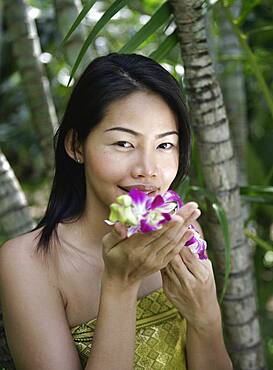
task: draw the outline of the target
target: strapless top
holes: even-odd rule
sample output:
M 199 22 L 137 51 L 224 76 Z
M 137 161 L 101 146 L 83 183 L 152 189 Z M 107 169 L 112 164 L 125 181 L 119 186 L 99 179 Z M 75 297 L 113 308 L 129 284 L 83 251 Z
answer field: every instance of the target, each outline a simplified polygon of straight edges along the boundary
M 136 339 L 134 361 L 134 370 L 186 370 L 186 353 L 185 349 L 186 337 L 186 321 L 180 314 L 174 305 L 168 299 L 161 288 L 138 300 L 136 310 Z M 72 336 L 80 357 L 83 368 L 85 367 L 91 351 L 93 337 L 96 325 L 96 319 L 94 319 L 70 329 Z

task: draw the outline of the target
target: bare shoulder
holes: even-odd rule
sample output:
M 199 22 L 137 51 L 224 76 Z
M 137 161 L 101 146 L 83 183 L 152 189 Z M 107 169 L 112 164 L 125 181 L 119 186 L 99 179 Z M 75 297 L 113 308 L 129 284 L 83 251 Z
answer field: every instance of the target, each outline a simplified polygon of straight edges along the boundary
M 48 254 L 48 258 L 45 258 L 41 252 L 37 253 L 37 246 L 42 228 L 32 231 L 26 233 L 18 236 L 7 241 L 0 247 L 0 264 L 3 259 L 6 264 L 10 258 L 14 264 L 17 260 L 21 263 L 28 263 L 30 268 L 35 265 L 46 270 L 48 267 L 48 261 L 51 257 L 51 266 L 53 266 L 53 256 L 50 254 Z M 54 271 L 51 268 L 51 275 Z
M 11 239 L 4 243 L 0 250 L 0 282 L 7 287 L 12 286 L 15 280 L 20 279 L 20 275 L 24 281 L 30 280 L 31 284 L 30 288 L 34 291 L 39 288 L 42 281 L 46 282 L 57 289 L 56 276 L 52 267 L 49 269 L 50 264 L 45 263 L 45 259 L 41 258 L 41 255 L 37 253 L 36 246 L 41 228 L 21 235 Z M 16 284 L 19 284 L 18 280 Z
M 46 271 L 45 265 L 36 250 L 36 246 L 41 228 L 18 236 L 7 241 L 3 245 L 0 249 L 0 271 L 12 271 L 19 268 L 19 270 L 24 268 L 27 274 L 36 269 L 39 269 L 41 274 Z M 52 277 L 52 270 L 51 275 Z
M 1 246 L 0 251 L 1 255 L 5 255 L 8 253 L 20 253 L 21 257 L 24 253 L 29 254 L 34 251 L 34 248 L 37 242 L 38 237 L 41 230 L 41 227 L 40 229 L 28 232 L 24 234 L 15 237 L 7 241 Z

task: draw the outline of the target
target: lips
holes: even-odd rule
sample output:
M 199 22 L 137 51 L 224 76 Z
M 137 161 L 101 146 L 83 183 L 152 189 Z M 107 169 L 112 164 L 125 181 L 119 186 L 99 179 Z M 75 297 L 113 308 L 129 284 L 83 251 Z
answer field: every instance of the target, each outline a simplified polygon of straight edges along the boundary
M 147 193 L 145 194 L 150 194 L 155 192 L 159 190 L 159 188 L 155 186 L 149 185 L 142 185 L 138 184 L 140 185 L 121 186 L 117 186 L 121 189 L 127 192 L 129 192 L 131 189 L 135 188 L 141 191 Z

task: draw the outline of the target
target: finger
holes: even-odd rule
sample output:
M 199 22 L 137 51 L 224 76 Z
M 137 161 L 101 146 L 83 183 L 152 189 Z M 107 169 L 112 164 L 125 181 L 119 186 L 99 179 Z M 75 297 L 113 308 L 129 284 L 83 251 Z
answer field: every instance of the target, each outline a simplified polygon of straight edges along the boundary
M 177 215 L 173 216 L 174 220 L 175 223 L 176 221 L 176 225 L 172 228 L 168 230 L 162 235 L 161 240 L 161 245 L 158 245 L 159 250 L 160 249 L 165 246 L 171 242 L 178 241 L 184 234 L 188 229 L 189 225 L 197 218 L 198 218 L 200 214 L 200 210 L 196 209 L 192 211 L 192 213 L 187 217 L 189 218 L 184 218 L 180 216 Z
M 166 265 L 173 259 L 175 255 L 179 254 L 182 248 L 185 244 L 186 242 L 192 238 L 193 234 L 194 233 L 190 230 L 186 230 L 182 237 L 178 234 L 179 239 L 173 243 L 169 243 L 159 250 L 157 254 L 158 258 L 162 259 Z
M 173 276 L 168 272 L 170 271 L 165 270 L 163 271 L 161 271 L 162 282 L 162 286 L 165 294 L 167 294 L 166 295 L 168 299 L 168 293 L 172 291 L 173 290 L 173 286 L 174 284 L 178 284 L 179 287 L 180 285 L 180 284 L 177 278 L 175 277 L 176 280 L 174 280 Z
M 198 208 L 198 204 L 195 202 L 190 202 L 186 204 L 177 211 L 175 215 L 173 215 L 171 220 L 168 223 L 164 224 L 161 230 L 161 233 L 158 233 L 157 231 L 157 235 L 161 235 L 160 234 L 165 232 L 169 227 L 172 227 L 172 224 L 177 220 L 177 216 L 179 216 L 182 221 L 184 221 L 186 220 L 192 215 L 193 211 L 197 210 Z
M 191 203 L 188 203 L 180 209 L 178 210 L 176 214 L 171 217 L 174 218 L 177 216 L 181 218 L 179 219 L 182 220 L 182 223 L 186 223 L 189 219 L 191 219 L 193 223 L 200 215 L 201 213 L 198 207 L 197 203 L 193 202 L 189 202 Z
M 188 247 L 183 247 L 181 251 L 180 250 L 180 255 L 183 261 L 187 268 L 195 277 L 196 278 L 201 281 L 205 281 L 209 276 L 209 272 L 207 267 L 202 262 L 196 254 L 192 253 Z
M 167 265 L 169 270 L 171 269 L 176 276 L 179 281 L 180 285 L 183 285 L 181 286 L 186 287 L 189 283 L 194 281 L 196 279 L 195 278 L 192 274 L 187 268 L 184 263 L 180 255 L 178 255 L 174 257 L 172 261 Z
M 123 239 L 127 237 L 127 230 L 126 226 L 119 222 L 118 222 L 114 224 L 114 232 L 118 233 L 121 237 Z
M 161 229 L 151 232 L 142 234 L 138 233 L 131 237 L 134 241 L 136 245 L 142 248 L 144 247 L 144 252 L 148 254 L 152 253 L 156 254 L 161 247 L 167 243 L 165 240 L 166 236 L 163 237 L 168 229 L 169 234 L 168 241 L 173 240 L 174 235 L 176 235 L 180 227 L 180 223 L 178 222 L 179 216 L 173 216 L 174 218 L 168 223 L 163 225 Z
M 177 214 L 173 215 L 170 221 L 164 224 L 160 230 L 157 230 L 149 233 L 143 234 L 148 239 L 151 241 L 158 239 L 159 237 L 170 229 L 175 228 L 177 225 L 177 221 L 182 223 L 186 221 L 193 213 L 198 207 L 197 203 L 191 202 L 181 208 L 184 208 L 182 214 Z
M 172 268 L 171 265 L 167 265 L 165 269 L 164 268 L 163 277 L 163 284 L 164 282 L 164 278 L 166 283 L 168 289 L 169 286 L 170 287 L 175 284 L 175 285 L 179 286 L 181 285 L 179 280 L 175 272 Z
M 198 205 L 196 202 L 188 202 L 179 209 L 176 212 L 177 215 L 179 215 L 184 218 L 188 218 L 189 217 L 193 210 L 198 209 L 199 206 Z
M 127 235 L 127 231 L 126 227 L 119 222 L 116 222 L 114 226 L 110 233 L 108 233 L 103 237 L 102 242 L 105 249 L 105 250 L 109 250 L 119 243 L 121 240 L 125 239 Z
M 201 210 L 194 210 L 189 218 L 183 222 L 181 217 L 179 215 L 180 220 L 177 221 L 177 226 L 174 228 L 168 231 L 168 233 L 164 234 L 161 239 L 160 244 L 155 241 L 151 243 L 152 247 L 156 252 L 159 257 L 164 258 L 170 253 L 177 254 L 186 242 L 186 241 L 190 240 L 193 235 L 192 231 L 188 230 L 188 227 L 195 218 L 199 216 Z M 169 260 L 172 258 L 171 256 Z

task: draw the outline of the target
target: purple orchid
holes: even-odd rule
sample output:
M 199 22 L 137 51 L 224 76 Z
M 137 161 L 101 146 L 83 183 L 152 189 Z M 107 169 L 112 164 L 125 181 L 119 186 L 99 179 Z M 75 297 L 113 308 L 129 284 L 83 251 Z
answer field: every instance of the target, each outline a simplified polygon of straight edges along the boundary
M 128 232 L 128 237 L 139 231 L 145 233 L 156 230 L 160 229 L 163 225 L 171 219 L 171 214 L 175 213 L 176 209 L 182 207 L 182 202 L 179 196 L 174 192 L 170 190 L 166 192 L 162 195 L 156 195 L 155 197 L 151 197 L 147 195 L 143 192 L 137 189 L 133 189 L 127 194 L 132 198 L 134 206 L 135 213 L 138 220 L 138 225 L 129 227 Z
M 104 220 L 108 225 L 112 225 L 118 221 L 124 224 L 127 228 L 127 238 L 138 232 L 145 233 L 161 229 L 162 225 L 170 221 L 172 215 L 176 213 L 177 210 L 183 206 L 183 202 L 177 193 L 172 190 L 169 190 L 162 195 L 150 196 L 134 187 L 128 194 L 119 196 L 116 203 L 111 204 L 109 220 Z M 205 252 L 207 245 L 193 225 L 188 226 L 194 233 L 193 237 L 184 245 L 191 249 L 193 253 L 197 253 L 200 259 L 207 259 Z
M 207 247 L 207 242 L 201 238 L 200 233 L 195 229 L 193 225 L 189 225 L 189 227 L 188 228 L 192 230 L 194 234 L 191 239 L 188 240 L 185 244 L 185 246 L 189 247 L 190 249 L 193 253 L 197 253 L 199 257 L 199 259 L 207 259 L 207 257 L 205 253 L 205 251 Z

